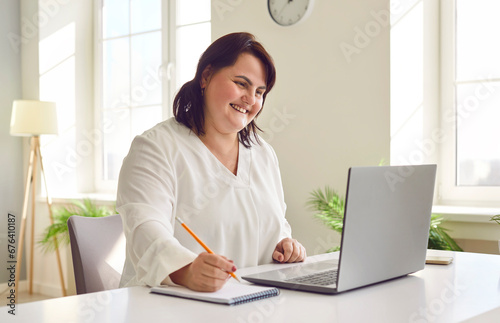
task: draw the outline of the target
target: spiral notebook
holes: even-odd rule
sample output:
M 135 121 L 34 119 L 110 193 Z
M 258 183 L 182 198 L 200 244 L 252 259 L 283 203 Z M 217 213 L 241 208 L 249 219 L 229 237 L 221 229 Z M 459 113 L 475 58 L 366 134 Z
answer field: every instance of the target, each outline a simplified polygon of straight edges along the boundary
M 166 286 L 164 285 L 151 288 L 151 292 L 154 293 L 179 297 L 215 303 L 230 305 L 235 305 L 249 302 L 274 296 L 278 296 L 280 292 L 278 288 L 270 287 L 266 287 L 254 285 L 238 283 L 228 283 L 223 288 L 215 292 L 199 292 L 191 290 L 182 286 Z

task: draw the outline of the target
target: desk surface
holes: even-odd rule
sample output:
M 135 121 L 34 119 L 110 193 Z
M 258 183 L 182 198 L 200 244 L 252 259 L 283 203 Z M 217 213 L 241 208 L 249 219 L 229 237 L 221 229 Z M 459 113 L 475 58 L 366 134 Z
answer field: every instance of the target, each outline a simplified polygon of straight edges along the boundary
M 429 254 L 454 255 L 454 262 L 449 265 L 426 265 L 425 269 L 409 276 L 336 295 L 325 295 L 281 289 L 281 296 L 235 306 L 228 306 L 195 301 L 149 293 L 149 289 L 145 287 L 135 287 L 41 301 L 17 305 L 15 317 L 8 314 L 9 307 L 0 307 L 0 322 L 7 322 L 165 322 L 367 322 L 498 322 L 500 317 L 500 256 L 483 254 L 446 252 L 429 250 Z M 287 265 L 272 264 L 263 266 L 238 270 L 240 276 L 246 274 L 267 270 L 273 267 Z M 337 253 L 309 257 L 308 262 L 338 257 Z

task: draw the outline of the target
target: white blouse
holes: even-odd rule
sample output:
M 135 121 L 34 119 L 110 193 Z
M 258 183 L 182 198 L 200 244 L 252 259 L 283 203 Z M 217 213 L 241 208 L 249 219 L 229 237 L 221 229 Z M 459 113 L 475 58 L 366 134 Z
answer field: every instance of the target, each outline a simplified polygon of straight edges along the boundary
M 273 149 L 261 139 L 261 144 L 254 144 L 249 150 L 240 143 L 237 172 L 236 176 L 221 163 L 191 130 L 171 118 L 157 125 L 134 139 L 129 152 L 123 163 L 119 178 L 117 201 L 117 210 L 122 218 L 127 243 L 126 258 L 120 286 L 148 285 L 153 286 L 158 285 L 171 273 L 192 262 L 204 249 L 175 220 L 175 216 L 180 217 L 216 254 L 223 255 L 234 261 L 237 267 L 242 268 L 272 262 L 272 254 L 277 243 L 286 237 L 291 237 L 291 229 L 285 218 L 286 209 L 277 158 Z

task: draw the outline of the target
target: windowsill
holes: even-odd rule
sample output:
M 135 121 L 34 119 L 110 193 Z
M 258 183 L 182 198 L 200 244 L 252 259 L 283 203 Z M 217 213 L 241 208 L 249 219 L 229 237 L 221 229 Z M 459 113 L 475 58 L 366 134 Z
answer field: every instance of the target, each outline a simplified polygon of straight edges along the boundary
M 465 206 L 434 205 L 432 208 L 432 213 L 442 215 L 445 220 L 456 222 L 493 223 L 491 224 L 496 224 L 495 222 L 490 220 L 493 215 L 500 214 L 500 208 L 475 207 Z M 67 204 L 72 202 L 75 200 L 81 200 L 88 198 L 97 203 L 97 204 L 112 205 L 116 204 L 116 194 L 106 193 L 77 193 L 66 196 L 53 197 L 52 200 L 53 204 Z M 46 196 L 39 196 L 37 200 L 40 202 L 46 202 Z
M 465 206 L 456 206 L 438 205 L 434 205 L 432 209 L 432 213 L 439 214 L 443 216 L 445 220 L 456 222 L 466 222 L 485 223 L 489 223 L 496 224 L 495 222 L 490 220 L 493 215 L 500 214 L 500 208 L 473 207 Z
M 75 200 L 89 199 L 97 204 L 102 205 L 115 205 L 116 201 L 116 194 L 106 193 L 74 193 L 76 194 L 71 194 L 64 196 L 51 197 L 52 201 L 52 204 L 67 204 L 71 203 Z M 46 196 L 38 196 L 37 201 L 42 202 L 46 202 Z

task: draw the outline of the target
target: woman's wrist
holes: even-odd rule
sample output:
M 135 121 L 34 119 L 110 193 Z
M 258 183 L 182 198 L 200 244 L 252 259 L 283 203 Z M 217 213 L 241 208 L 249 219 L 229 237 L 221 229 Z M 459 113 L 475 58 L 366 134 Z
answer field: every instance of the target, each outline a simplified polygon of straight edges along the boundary
M 187 265 L 181 268 L 176 271 L 172 272 L 169 276 L 170 280 L 174 283 L 178 285 L 187 286 L 186 283 L 186 278 L 188 274 L 190 264 Z

